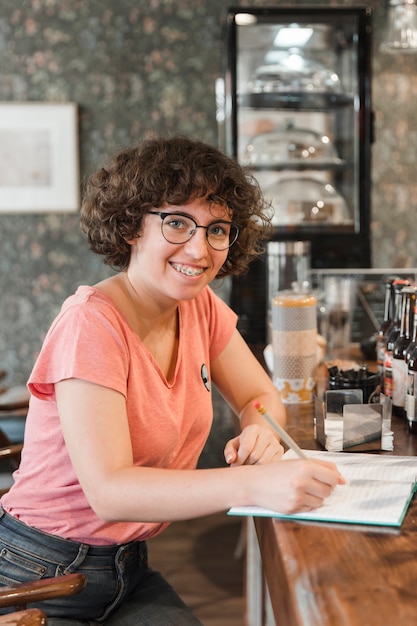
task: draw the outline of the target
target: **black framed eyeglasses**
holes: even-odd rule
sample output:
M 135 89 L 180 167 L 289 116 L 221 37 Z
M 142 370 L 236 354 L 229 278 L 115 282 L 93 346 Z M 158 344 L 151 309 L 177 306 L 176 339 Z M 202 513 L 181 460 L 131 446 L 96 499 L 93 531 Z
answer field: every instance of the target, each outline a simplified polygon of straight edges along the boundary
M 199 228 L 205 229 L 206 239 L 211 248 L 218 251 L 222 251 L 231 247 L 235 242 L 239 235 L 239 226 L 233 222 L 224 220 L 220 220 L 214 221 L 206 226 L 198 225 L 196 221 L 187 214 L 179 213 L 173 213 L 154 211 L 149 211 L 148 214 L 157 215 L 161 218 L 161 231 L 163 236 L 169 243 L 176 244 L 183 244 L 190 240 L 197 230 Z

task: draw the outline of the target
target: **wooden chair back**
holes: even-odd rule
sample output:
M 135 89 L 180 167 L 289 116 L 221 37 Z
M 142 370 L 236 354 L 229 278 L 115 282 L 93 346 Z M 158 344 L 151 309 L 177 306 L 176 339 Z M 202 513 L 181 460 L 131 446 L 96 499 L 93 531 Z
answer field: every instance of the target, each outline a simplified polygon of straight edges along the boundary
M 79 573 L 74 573 L 51 578 L 47 578 L 20 584 L 16 586 L 6 586 L 0 587 L 0 608 L 11 607 L 25 608 L 27 604 L 36 603 L 55 598 L 66 597 L 79 593 L 85 587 L 86 583 L 85 576 Z
M 26 609 L 28 610 L 19 611 L 0 616 L 0 626 L 47 626 L 47 617 L 44 612 L 38 609 Z

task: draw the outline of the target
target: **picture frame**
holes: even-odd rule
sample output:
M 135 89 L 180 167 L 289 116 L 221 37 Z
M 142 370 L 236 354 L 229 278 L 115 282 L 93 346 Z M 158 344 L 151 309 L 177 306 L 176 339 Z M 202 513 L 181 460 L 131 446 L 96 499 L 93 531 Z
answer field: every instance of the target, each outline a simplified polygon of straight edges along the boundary
M 70 212 L 79 210 L 80 202 L 79 148 L 78 125 L 78 107 L 76 103 L 2 102 L 0 106 L 0 214 L 14 213 Z

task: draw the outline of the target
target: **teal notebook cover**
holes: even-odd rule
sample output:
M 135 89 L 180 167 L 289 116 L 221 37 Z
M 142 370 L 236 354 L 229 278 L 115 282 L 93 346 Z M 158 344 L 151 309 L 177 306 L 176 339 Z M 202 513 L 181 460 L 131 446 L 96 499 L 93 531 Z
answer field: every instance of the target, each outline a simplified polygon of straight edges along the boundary
M 363 453 L 329 452 L 305 451 L 308 456 L 335 463 L 347 482 L 347 485 L 338 485 L 322 506 L 309 512 L 289 514 L 283 514 L 272 510 L 249 506 L 232 508 L 227 512 L 231 515 L 260 516 L 296 520 L 308 520 L 313 521 L 400 527 L 402 523 L 416 488 L 417 470 L 417 459 L 411 456 L 377 455 Z M 291 450 L 284 455 L 282 462 L 297 457 Z

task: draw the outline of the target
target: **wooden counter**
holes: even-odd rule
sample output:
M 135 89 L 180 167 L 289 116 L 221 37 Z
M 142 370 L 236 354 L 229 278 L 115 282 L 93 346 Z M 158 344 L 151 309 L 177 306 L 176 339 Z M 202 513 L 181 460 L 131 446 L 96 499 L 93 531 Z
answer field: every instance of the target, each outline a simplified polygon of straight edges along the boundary
M 258 518 L 254 520 L 262 561 L 262 567 L 268 586 L 273 618 L 278 626 L 392 626 L 417 624 L 417 499 L 414 498 L 400 529 L 353 525 L 331 524 Z M 307 449 L 321 449 L 314 439 L 313 405 L 287 405 L 288 420 L 287 430 L 300 446 Z M 394 451 L 381 454 L 417 455 L 417 435 L 410 434 L 405 420 L 393 416 Z M 271 618 L 264 618 L 257 625 L 274 623 Z

